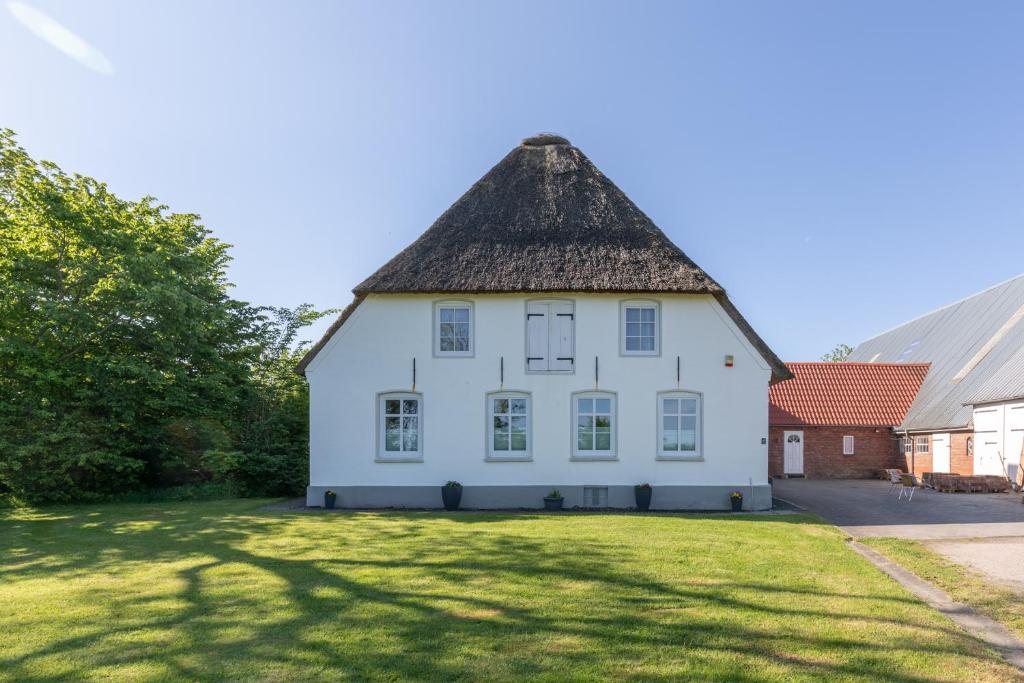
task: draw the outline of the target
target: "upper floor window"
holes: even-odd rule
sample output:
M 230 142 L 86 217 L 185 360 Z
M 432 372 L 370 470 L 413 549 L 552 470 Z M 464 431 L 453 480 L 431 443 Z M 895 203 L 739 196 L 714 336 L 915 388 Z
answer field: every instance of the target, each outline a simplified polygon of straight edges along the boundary
M 488 434 L 488 457 L 496 459 L 528 459 L 530 455 L 530 400 L 528 394 L 512 392 L 488 394 L 489 425 Z
M 526 316 L 526 369 L 531 372 L 572 372 L 574 368 L 574 305 L 572 301 L 531 301 L 527 303 Z
M 421 460 L 423 451 L 423 420 L 421 395 L 413 393 L 387 393 L 379 395 L 378 416 L 378 460 Z
M 620 350 L 622 355 L 656 355 L 660 354 L 659 305 L 656 301 L 627 301 L 622 303 L 621 308 Z
M 698 458 L 702 456 L 701 440 L 701 395 L 690 392 L 667 392 L 658 395 L 659 452 L 659 456 L 665 458 Z
M 473 332 L 473 309 L 472 304 L 468 302 L 449 301 L 435 303 L 434 324 L 435 354 L 439 356 L 472 356 L 474 351 Z
M 573 457 L 583 459 L 614 459 L 616 455 L 616 399 L 614 394 L 603 392 L 586 392 L 573 395 L 573 419 L 575 428 Z

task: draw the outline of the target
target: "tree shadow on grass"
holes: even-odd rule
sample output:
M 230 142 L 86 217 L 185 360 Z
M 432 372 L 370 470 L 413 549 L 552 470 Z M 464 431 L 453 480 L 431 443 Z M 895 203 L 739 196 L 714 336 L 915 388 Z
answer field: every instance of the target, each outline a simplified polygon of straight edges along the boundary
M 58 519 L 28 518 L 2 522 L 0 580 L 27 585 L 56 578 L 70 587 L 75 603 L 97 606 L 96 614 L 81 617 L 67 633 L 33 641 L 29 630 L 19 636 L 32 643 L 14 653 L 0 651 L 0 667 L 19 681 L 92 676 L 98 667 L 141 678 L 326 678 L 426 680 L 505 679 L 542 676 L 560 680 L 605 678 L 759 680 L 768 677 L 870 676 L 904 682 L 932 680 L 954 660 L 983 672 L 998 670 L 994 656 L 885 580 L 854 564 L 848 580 L 867 582 L 872 590 L 836 586 L 825 568 L 792 556 L 780 579 L 763 578 L 711 545 L 716 534 L 728 534 L 739 517 L 703 517 L 716 526 L 712 533 L 695 533 L 684 517 L 631 518 L 613 523 L 601 517 L 498 514 L 361 513 L 333 516 L 247 514 L 229 506 L 211 515 L 201 506 L 137 507 L 103 513 L 62 511 Z M 838 540 L 798 537 L 796 549 L 765 544 L 764 553 L 808 552 Z M 76 589 L 74 581 L 120 574 L 124 579 Z M 55 616 L 35 613 L 15 626 L 24 630 Z M 133 573 L 155 570 L 159 577 L 132 579 Z

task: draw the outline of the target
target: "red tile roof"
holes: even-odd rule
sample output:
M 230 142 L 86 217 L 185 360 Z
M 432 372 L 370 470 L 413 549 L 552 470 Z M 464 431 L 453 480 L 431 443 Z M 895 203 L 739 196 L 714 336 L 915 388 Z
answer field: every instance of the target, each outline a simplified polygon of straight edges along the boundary
M 769 390 L 769 422 L 770 426 L 793 425 L 892 426 L 899 425 L 914 399 L 931 364 L 831 362 L 794 362 L 786 364 L 795 378 L 772 385 Z

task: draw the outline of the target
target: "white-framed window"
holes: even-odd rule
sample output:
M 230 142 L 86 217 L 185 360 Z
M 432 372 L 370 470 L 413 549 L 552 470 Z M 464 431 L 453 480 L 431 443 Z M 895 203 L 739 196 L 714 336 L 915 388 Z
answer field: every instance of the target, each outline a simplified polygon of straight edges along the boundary
M 702 397 L 698 392 L 662 392 L 658 396 L 658 454 L 661 459 L 697 459 L 702 457 Z
M 378 461 L 421 461 L 423 454 L 423 402 L 421 394 L 406 392 L 379 393 L 378 400 Z
M 910 438 L 906 437 L 901 437 L 901 451 L 904 453 L 912 453 L 912 442 Z
M 561 372 L 570 373 L 575 370 L 574 332 L 575 324 L 574 302 L 562 300 L 549 300 L 547 301 L 529 301 L 526 305 L 526 371 L 531 372 Z
M 620 355 L 640 355 L 655 356 L 660 354 L 660 307 L 657 301 L 622 301 L 620 319 Z
M 473 306 L 471 302 L 461 301 L 441 301 L 434 304 L 434 351 L 436 356 L 443 357 L 468 357 L 474 355 L 474 325 Z
M 850 435 L 845 435 L 842 440 L 843 448 L 843 455 L 854 455 L 854 436 Z
M 617 435 L 616 430 L 616 395 L 609 392 L 582 392 L 573 395 L 573 457 L 577 459 L 615 459 Z
M 531 403 L 529 394 L 524 392 L 496 392 L 487 395 L 488 413 L 487 448 L 488 458 L 496 460 L 528 460 L 531 456 Z
M 915 449 L 916 453 L 929 453 L 929 436 L 916 436 L 915 439 Z

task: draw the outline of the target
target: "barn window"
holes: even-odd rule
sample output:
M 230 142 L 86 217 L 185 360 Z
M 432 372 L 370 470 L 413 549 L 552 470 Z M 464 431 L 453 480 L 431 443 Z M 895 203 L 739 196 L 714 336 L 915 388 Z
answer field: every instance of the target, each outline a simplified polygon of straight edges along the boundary
M 850 435 L 845 435 L 847 436 L 843 436 L 843 455 L 854 455 L 854 436 Z
M 916 453 L 929 453 L 929 440 L 928 436 L 916 436 L 915 439 L 915 449 Z

